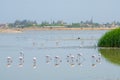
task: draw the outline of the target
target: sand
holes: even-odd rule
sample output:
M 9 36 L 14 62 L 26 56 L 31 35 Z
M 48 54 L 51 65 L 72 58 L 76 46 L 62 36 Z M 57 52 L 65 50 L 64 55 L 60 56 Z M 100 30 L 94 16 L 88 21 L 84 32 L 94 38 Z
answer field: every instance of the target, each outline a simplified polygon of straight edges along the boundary
M 5 29 L 7 28 L 3 28 L 1 29 L 0 27 L 0 33 L 21 33 L 22 31 L 18 29 L 11 29 L 9 28 Z
M 48 30 L 107 30 L 116 29 L 114 28 L 102 28 L 104 27 L 98 28 L 63 28 L 65 27 L 59 28 L 48 28 L 50 27 L 42 28 L 35 27 L 32 27 L 28 28 L 0 28 L 0 33 L 21 33 L 25 31 L 36 30 L 45 30 L 43 31 Z

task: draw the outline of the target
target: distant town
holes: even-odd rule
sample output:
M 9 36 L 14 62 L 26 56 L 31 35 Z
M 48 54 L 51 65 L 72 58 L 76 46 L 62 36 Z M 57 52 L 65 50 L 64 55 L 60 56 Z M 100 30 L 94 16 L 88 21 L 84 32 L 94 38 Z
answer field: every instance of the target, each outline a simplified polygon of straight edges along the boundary
M 120 26 L 120 22 L 116 21 L 114 21 L 110 23 L 106 23 L 102 24 L 93 22 L 92 18 L 91 20 L 76 22 L 78 23 L 73 23 L 69 24 L 61 20 L 57 21 L 47 22 L 49 21 L 44 21 L 39 24 L 38 22 L 37 24 L 37 21 L 23 20 L 17 20 L 12 23 L 0 24 L 0 28 L 24 28 L 31 27 L 35 27 L 46 28 L 44 27 L 50 28 L 54 28 L 55 26 L 55 28 L 59 27 L 62 28 L 60 27 L 64 28 L 62 27 L 69 28 L 99 28 L 103 27 L 104 28 L 108 28 L 119 27 Z

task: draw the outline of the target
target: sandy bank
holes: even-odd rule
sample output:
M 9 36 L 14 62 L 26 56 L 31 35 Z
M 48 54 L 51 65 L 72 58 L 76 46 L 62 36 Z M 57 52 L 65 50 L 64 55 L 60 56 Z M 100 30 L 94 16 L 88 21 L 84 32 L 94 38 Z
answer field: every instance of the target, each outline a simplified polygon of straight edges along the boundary
M 28 28 L 22 28 L 24 29 L 20 28 L 6 28 L 8 29 L 4 28 L 6 29 L 0 28 L 0 33 L 20 33 L 24 31 L 37 30 L 107 30 L 116 29 L 114 28 L 63 28 L 65 27 L 59 28 L 47 28 L 49 27 L 45 28 L 41 28 L 35 27 L 32 27 Z
M 21 29 L 21 31 L 34 30 L 107 30 L 116 29 L 114 28 L 39 28 L 35 27 L 33 28 L 25 28 Z
M 28 28 L 20 29 L 23 31 L 36 30 L 107 30 L 116 29 L 114 28 L 39 28 L 33 27 L 35 28 Z
M 2 28 L 2 30 L 0 27 L 0 33 L 21 33 L 22 31 L 23 30 L 15 29 L 11 29 L 7 28 L 6 30 L 6 28 Z

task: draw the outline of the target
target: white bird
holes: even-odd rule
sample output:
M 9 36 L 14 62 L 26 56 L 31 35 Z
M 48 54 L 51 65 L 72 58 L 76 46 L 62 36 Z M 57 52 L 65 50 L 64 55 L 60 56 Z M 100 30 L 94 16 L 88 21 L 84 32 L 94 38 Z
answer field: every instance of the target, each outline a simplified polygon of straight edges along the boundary
M 84 58 L 83 58 L 81 53 L 77 54 L 77 56 L 76 61 L 78 65 L 82 66 L 82 61 L 83 63 Z
M 101 64 L 101 54 L 98 54 L 98 56 L 96 60 L 97 63 Z
M 8 55 L 7 60 L 7 67 L 11 67 L 12 61 L 12 57 L 9 57 Z
M 19 67 L 23 67 L 24 59 L 24 58 L 20 56 L 19 59 Z
M 75 59 L 74 55 L 71 55 L 70 58 L 70 62 L 69 62 L 72 68 L 73 67 L 75 66 Z
M 44 56 L 46 57 L 46 62 L 47 64 L 51 62 L 50 61 L 53 59 L 48 55 Z
M 35 57 L 33 57 L 33 67 L 35 70 L 36 66 L 37 58 Z
M 59 66 L 62 61 L 59 56 L 55 56 L 54 58 L 55 64 L 55 66 Z
M 23 57 L 24 59 L 24 55 L 23 52 L 20 52 L 20 57 Z
M 19 67 L 23 67 L 24 60 L 24 56 L 23 52 L 20 52 L 19 61 Z
M 96 67 L 96 55 L 95 55 L 90 56 L 92 57 L 92 67 Z
M 67 59 L 66 57 L 68 63 L 70 60 L 70 55 L 67 55 Z

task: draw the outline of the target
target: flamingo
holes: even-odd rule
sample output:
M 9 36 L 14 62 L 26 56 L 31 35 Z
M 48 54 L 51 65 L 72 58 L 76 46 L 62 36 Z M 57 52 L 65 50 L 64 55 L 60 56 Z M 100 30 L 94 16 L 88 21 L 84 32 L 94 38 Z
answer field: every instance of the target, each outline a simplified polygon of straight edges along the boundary
M 82 58 L 82 54 L 80 53 L 76 55 L 78 56 L 77 57 L 76 61 L 78 64 L 79 65 L 83 66 L 81 65 L 83 60 Z
M 96 55 L 95 55 L 90 56 L 92 57 L 92 67 L 96 67 Z
M 97 62 L 101 64 L 101 54 L 98 54 L 98 57 L 96 61 Z
M 7 67 L 11 67 L 12 61 L 12 57 L 9 57 L 8 55 L 7 60 Z
M 67 59 L 66 57 L 68 64 L 70 61 L 71 54 L 67 55 Z
M 20 52 L 19 61 L 19 67 L 23 67 L 24 60 L 24 56 L 23 52 Z
M 62 61 L 59 56 L 55 56 L 54 59 L 55 57 L 54 62 L 55 60 L 55 66 L 57 66 L 61 63 L 59 62 L 63 62 Z
M 35 57 L 33 57 L 33 67 L 35 70 L 36 66 L 36 62 L 37 58 Z
M 20 56 L 19 59 L 19 67 L 23 67 L 24 59 L 23 61 L 24 58 Z
M 48 55 L 44 56 L 46 57 L 46 62 L 47 64 L 51 62 L 50 61 L 53 59 Z
M 75 65 L 75 59 L 74 55 L 71 55 L 70 58 L 70 63 L 71 67 L 74 67 Z

